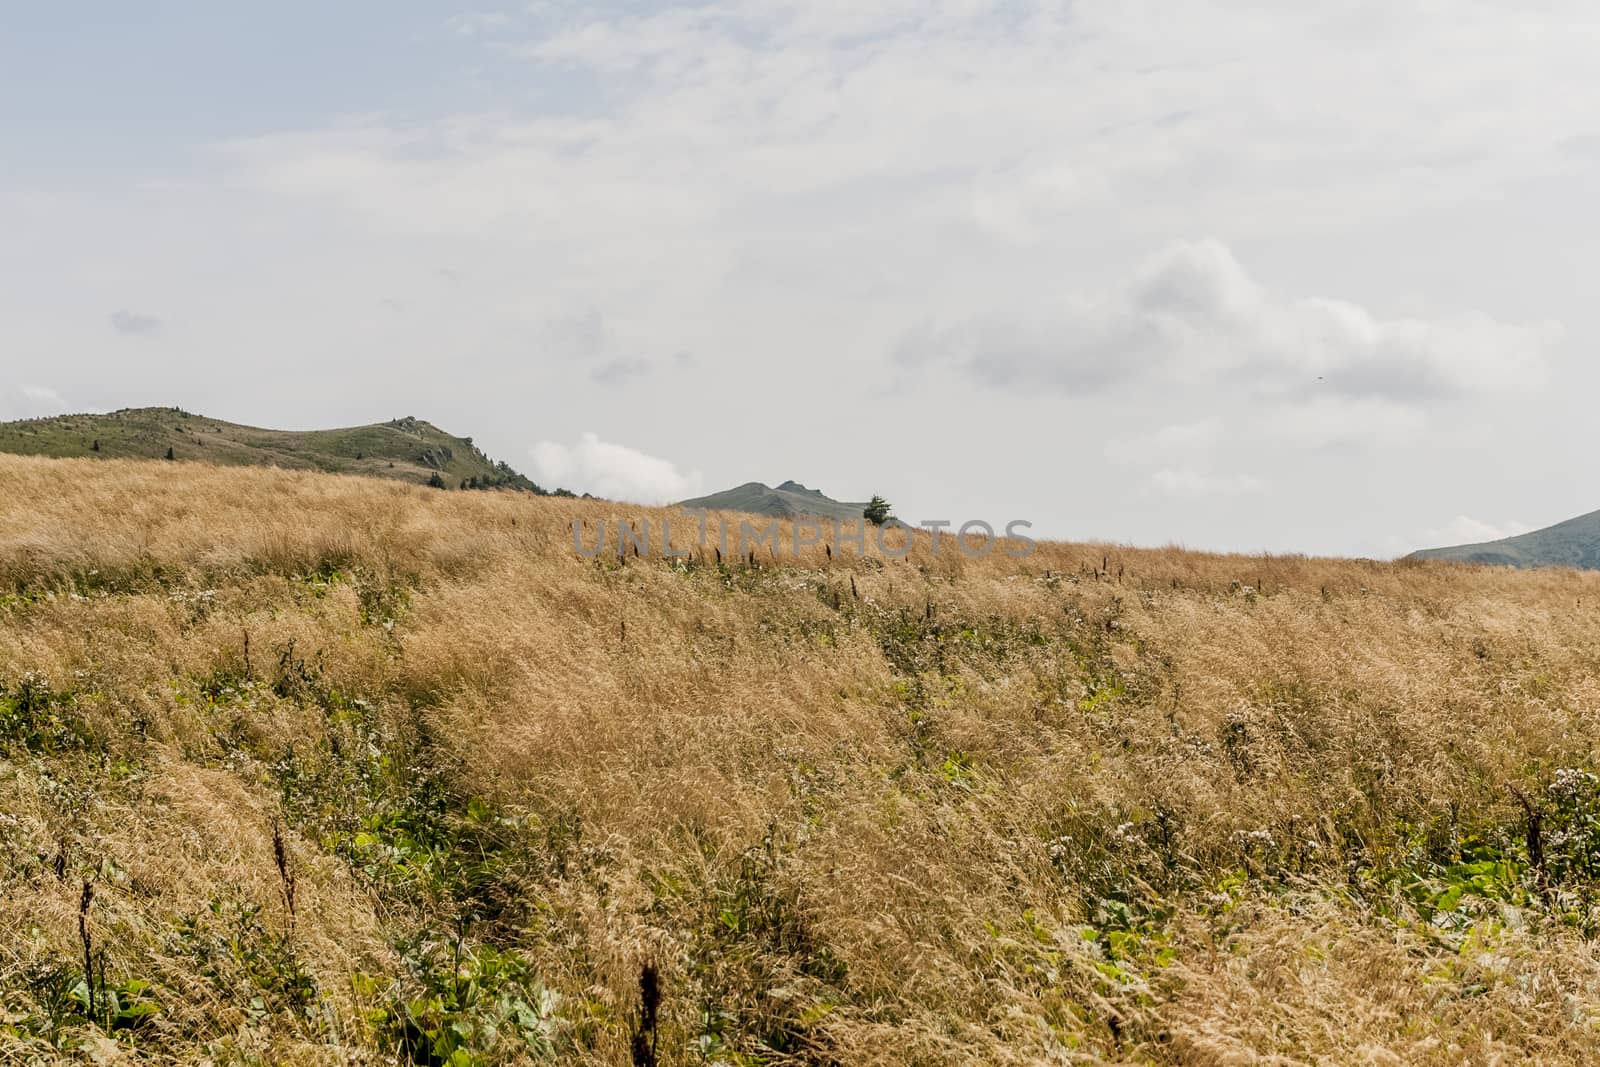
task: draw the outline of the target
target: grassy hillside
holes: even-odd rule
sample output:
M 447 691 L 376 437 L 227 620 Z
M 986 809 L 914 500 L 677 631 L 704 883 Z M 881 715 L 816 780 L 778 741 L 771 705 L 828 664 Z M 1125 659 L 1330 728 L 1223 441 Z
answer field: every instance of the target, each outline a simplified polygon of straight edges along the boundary
M 904 563 L 837 552 L 757 565 L 577 558 L 567 524 L 614 518 L 605 502 L 428 489 L 300 471 L 0 456 L 0 1062 L 94 1056 L 99 1062 L 731 1064 L 1584 1064 L 1600 1058 L 1600 780 L 1600 574 L 1205 555 L 1045 543 L 1028 559 L 934 557 L 925 539 Z
M 317 431 L 282 431 L 245 426 L 194 415 L 177 408 L 139 408 L 103 414 L 82 414 L 0 423 L 0 452 L 36 456 L 141 459 L 174 459 L 230 466 L 264 466 L 374 476 L 426 484 L 436 478 L 447 488 L 513 488 L 543 494 L 545 490 L 504 464 L 492 461 L 467 438 L 454 437 L 427 422 L 409 417 L 373 425 Z
M 791 479 L 774 488 L 758 482 L 752 482 L 721 492 L 680 502 L 680 507 L 757 514 L 780 518 L 817 517 L 860 522 L 865 504 L 836 501 Z
M 1552 566 L 1600 569 L 1600 510 L 1543 529 L 1491 542 L 1425 550 L 1414 553 L 1414 558 L 1523 567 L 1547 567 Z

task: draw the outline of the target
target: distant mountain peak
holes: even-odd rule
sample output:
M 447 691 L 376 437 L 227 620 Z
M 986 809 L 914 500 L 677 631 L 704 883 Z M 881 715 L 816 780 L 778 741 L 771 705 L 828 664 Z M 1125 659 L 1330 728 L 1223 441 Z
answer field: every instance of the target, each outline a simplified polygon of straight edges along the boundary
M 828 497 L 819 490 L 810 488 L 790 478 L 774 488 L 760 482 L 749 482 L 725 491 L 682 501 L 679 506 L 687 508 L 739 512 L 785 518 L 804 516 L 837 519 L 844 521 L 861 519 L 865 503 L 841 502 Z

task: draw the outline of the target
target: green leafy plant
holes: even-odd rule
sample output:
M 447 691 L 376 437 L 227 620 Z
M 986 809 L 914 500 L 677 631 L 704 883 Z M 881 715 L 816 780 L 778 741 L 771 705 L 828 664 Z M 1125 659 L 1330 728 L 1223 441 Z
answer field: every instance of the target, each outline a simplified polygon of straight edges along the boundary
M 240 1007 L 248 1018 L 257 1019 L 281 1013 L 306 1021 L 313 1019 L 321 996 L 314 976 L 302 965 L 288 932 L 271 928 L 262 921 L 262 908 L 254 903 L 218 897 L 209 901 L 205 910 L 181 919 L 171 949 L 192 959 L 198 972 L 208 978 L 224 1000 Z
M 402 947 L 408 982 L 383 988 L 379 981 L 366 976 L 357 982 L 358 992 L 383 997 L 383 1003 L 369 1014 L 369 1021 L 406 1062 L 467 1067 L 518 1053 L 540 1060 L 554 1059 L 558 1045 L 557 995 L 545 988 L 518 953 L 484 944 L 471 945 L 459 931 L 450 935 L 424 934 Z
M 74 694 L 54 689 L 46 677 L 26 673 L 15 684 L 0 683 L 0 745 L 19 745 L 34 755 L 51 755 L 86 747 L 88 740 L 74 712 L 76 701 Z

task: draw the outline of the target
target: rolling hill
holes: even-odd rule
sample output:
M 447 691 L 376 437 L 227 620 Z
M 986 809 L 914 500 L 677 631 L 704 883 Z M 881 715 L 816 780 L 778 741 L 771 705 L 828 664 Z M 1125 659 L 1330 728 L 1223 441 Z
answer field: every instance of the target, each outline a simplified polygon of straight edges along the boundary
M 850 520 L 859 520 L 867 503 L 840 502 L 791 479 L 773 488 L 759 482 L 750 482 L 725 491 L 683 501 L 678 505 L 686 508 L 731 511 L 785 518 L 803 516 Z
M 1594 511 L 1542 529 L 1490 542 L 1421 550 L 1412 554 L 1409 558 L 1443 560 L 1524 568 L 1537 567 L 1570 567 L 1600 571 L 1600 511 Z
M 326 430 L 292 431 L 257 428 L 192 414 L 178 407 L 124 409 L 104 414 L 77 414 L 0 423 L 0 452 L 61 458 L 173 459 L 227 466 L 263 466 L 381 477 L 451 488 L 510 488 L 547 496 L 550 491 L 483 453 L 468 437 L 456 437 L 425 421 L 410 416 L 378 424 Z

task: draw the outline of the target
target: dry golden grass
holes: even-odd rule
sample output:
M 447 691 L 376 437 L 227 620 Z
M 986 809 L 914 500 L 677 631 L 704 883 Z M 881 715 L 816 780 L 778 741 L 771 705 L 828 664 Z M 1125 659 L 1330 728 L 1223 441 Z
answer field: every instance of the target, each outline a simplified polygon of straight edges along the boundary
M 642 967 L 658 968 L 662 997 L 654 1050 L 660 1064 L 1587 1063 L 1599 1058 L 1600 795 L 1591 778 L 1600 709 L 1600 575 L 1044 544 L 1029 558 L 966 559 L 920 541 L 906 561 L 822 554 L 734 563 L 577 557 L 569 524 L 667 514 L 592 501 L 427 490 L 394 483 L 270 470 L 0 457 L 0 1061 L 85 1056 L 128 1062 L 634 1062 Z M 78 915 L 85 881 L 99 1007 L 88 1019 Z M 273 849 L 278 826 L 293 880 L 294 915 Z

